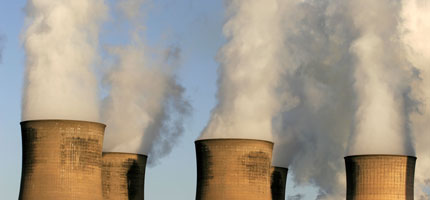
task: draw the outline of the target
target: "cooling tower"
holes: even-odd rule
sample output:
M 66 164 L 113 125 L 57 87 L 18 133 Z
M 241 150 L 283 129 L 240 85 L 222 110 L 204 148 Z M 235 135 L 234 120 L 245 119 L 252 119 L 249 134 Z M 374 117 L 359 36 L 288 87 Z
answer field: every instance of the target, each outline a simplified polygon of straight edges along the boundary
M 100 123 L 66 120 L 35 120 L 21 122 L 23 155 L 21 185 L 19 199 L 28 200 L 55 200 L 61 199 L 74 200 L 102 200 L 101 162 L 102 154 L 102 145 L 105 125 Z
M 288 170 L 287 168 L 273 166 L 272 168 L 271 166 L 271 194 L 272 200 L 285 200 L 285 193 L 286 185 Z
M 414 182 L 414 173 L 416 157 L 397 155 L 359 155 L 355 156 L 349 156 L 345 157 L 347 181 L 347 200 L 413 200 Z
M 209 139 L 205 140 L 199 140 L 195 141 L 197 161 L 197 185 L 196 200 L 219 200 L 223 199 L 234 200 L 271 200 L 270 185 L 270 171 L 272 156 L 273 143 L 268 141 L 243 139 Z
M 102 170 L 103 186 L 103 198 L 106 200 L 144 200 L 144 192 L 145 170 L 146 166 L 147 156 L 145 155 L 127 153 L 123 153 L 103 152 L 103 166 Z

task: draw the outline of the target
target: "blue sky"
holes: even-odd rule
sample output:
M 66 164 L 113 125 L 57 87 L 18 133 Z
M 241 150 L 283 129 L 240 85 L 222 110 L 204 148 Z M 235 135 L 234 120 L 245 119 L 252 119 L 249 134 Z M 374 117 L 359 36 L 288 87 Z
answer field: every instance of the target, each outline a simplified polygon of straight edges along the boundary
M 192 114 L 186 125 L 186 131 L 170 154 L 164 158 L 155 166 L 148 168 L 146 174 L 145 193 L 146 199 L 155 200 L 171 199 L 184 200 L 194 199 L 196 182 L 196 168 L 194 142 L 208 121 L 211 109 L 216 105 L 215 95 L 216 91 L 217 69 L 218 65 L 215 59 L 218 50 L 225 41 L 222 35 L 222 27 L 224 20 L 223 1 L 219 0 L 204 1 L 192 0 L 158 0 L 150 7 L 146 20 L 146 39 L 152 45 L 177 45 L 181 48 L 182 60 L 178 76 L 180 82 L 186 89 L 186 96 L 190 101 L 193 108 Z M 0 7 L 0 34 L 3 39 L 4 47 L 0 64 L 0 155 L 2 161 L 0 165 L 0 199 L 18 199 L 21 169 L 21 140 L 20 131 L 21 97 L 23 81 L 25 58 L 20 36 L 24 21 L 24 15 L 23 8 L 26 0 L 3 0 Z M 287 185 L 287 195 L 293 195 L 298 192 L 305 193 L 305 199 L 315 199 L 316 191 L 309 187 L 293 188 L 293 184 L 290 178 Z M 108 35 L 100 39 L 102 43 L 116 43 L 115 35 Z

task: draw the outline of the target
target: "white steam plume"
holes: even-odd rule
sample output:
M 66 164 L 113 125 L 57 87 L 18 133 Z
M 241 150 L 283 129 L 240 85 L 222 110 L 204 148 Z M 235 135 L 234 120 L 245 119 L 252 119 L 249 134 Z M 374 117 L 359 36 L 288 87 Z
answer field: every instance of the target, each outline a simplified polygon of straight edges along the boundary
M 283 36 L 280 26 L 280 16 L 281 12 L 278 0 L 230 0 L 225 2 L 227 7 L 227 21 L 224 26 L 224 34 L 229 41 L 220 50 L 218 59 L 221 64 L 219 71 L 218 90 L 217 96 L 218 104 L 214 110 L 209 123 L 202 133 L 201 139 L 210 138 L 240 138 L 272 140 L 272 118 L 279 111 L 280 105 L 276 91 L 281 71 L 280 52 L 283 48 Z
M 67 119 L 95 121 L 99 121 L 99 112 L 97 82 L 92 67 L 97 58 L 98 35 L 100 23 L 104 19 L 107 9 L 103 0 L 55 0 L 29 0 L 26 7 L 27 21 L 27 26 L 23 36 L 26 54 L 26 75 L 23 99 L 22 120 L 47 119 Z
M 412 84 L 412 95 L 420 102 L 418 111 L 411 114 L 412 129 L 415 139 L 416 150 L 418 159 L 416 164 L 415 179 L 415 199 L 420 200 L 426 200 L 430 199 L 430 196 L 428 192 L 430 188 L 430 156 L 430 150 L 429 146 L 430 140 L 430 135 L 428 134 L 430 117 L 430 89 L 430 42 L 428 39 L 428 35 L 430 35 L 430 2 L 425 0 L 403 0 L 402 19 L 404 20 L 403 29 L 404 32 L 403 41 L 407 49 L 407 56 L 412 65 L 417 68 L 416 75 L 418 77 Z
M 355 82 L 355 91 L 357 95 L 357 108 L 355 116 L 354 129 L 351 143 L 350 144 L 349 154 L 390 154 L 415 155 L 412 143 L 409 129 L 408 104 L 411 100 L 409 96 L 412 77 L 412 68 L 409 64 L 405 56 L 405 50 L 400 39 L 400 12 L 402 7 L 401 1 L 387 0 L 375 1 L 369 0 L 363 1 L 351 1 L 350 6 L 350 11 L 355 25 L 359 35 L 351 47 L 351 51 L 355 57 L 355 70 L 354 74 Z
M 107 73 L 104 81 L 109 88 L 109 94 L 104 101 L 102 112 L 102 117 L 107 126 L 104 143 L 104 151 L 138 153 L 148 155 L 151 161 L 169 153 L 176 140 L 183 132 L 183 118 L 190 113 L 190 104 L 183 98 L 184 88 L 177 83 L 175 73 L 180 54 L 180 48 L 170 48 L 161 53 L 157 52 L 144 42 L 141 11 L 146 1 L 138 0 L 127 0 L 119 2 L 117 6 L 126 23 L 131 23 L 133 28 L 130 32 L 131 40 L 128 45 L 114 47 L 110 48 L 110 55 L 114 57 L 115 61 Z

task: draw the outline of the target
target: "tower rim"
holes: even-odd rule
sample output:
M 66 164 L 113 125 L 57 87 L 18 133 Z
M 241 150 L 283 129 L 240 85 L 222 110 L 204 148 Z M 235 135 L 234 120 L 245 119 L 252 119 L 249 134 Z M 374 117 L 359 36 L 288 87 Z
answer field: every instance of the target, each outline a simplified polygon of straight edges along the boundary
M 210 141 L 225 141 L 230 140 L 239 141 L 243 140 L 241 141 L 257 141 L 264 142 L 272 144 L 274 144 L 274 142 L 269 140 L 260 139 L 256 139 L 240 138 L 207 138 L 203 139 L 198 139 L 193 142 L 196 144 L 201 142 Z
M 63 119 L 35 119 L 33 120 L 24 120 L 20 122 L 21 125 L 26 123 L 37 122 L 74 122 L 87 123 L 91 123 L 101 125 L 105 127 L 106 127 L 106 124 L 99 122 L 91 121 L 79 120 Z
M 389 157 L 404 157 L 411 158 L 416 160 L 418 158 L 415 156 L 409 155 L 393 154 L 359 154 L 355 155 L 349 155 L 344 157 L 345 160 L 350 158 L 365 157 L 374 157 L 378 156 Z
M 148 156 L 149 155 L 138 153 L 123 152 L 109 151 L 104 151 L 103 150 L 102 155 L 108 154 L 107 155 L 119 154 L 128 155 L 134 155 L 143 156 L 147 158 Z

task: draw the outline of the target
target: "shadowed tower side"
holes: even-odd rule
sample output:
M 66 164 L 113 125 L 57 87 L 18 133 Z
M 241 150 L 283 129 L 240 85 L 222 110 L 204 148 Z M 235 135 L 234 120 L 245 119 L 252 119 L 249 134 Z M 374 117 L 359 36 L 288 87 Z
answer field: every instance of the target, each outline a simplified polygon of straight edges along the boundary
M 195 141 L 197 160 L 197 183 L 196 200 L 218 200 L 222 199 L 237 200 L 271 200 L 270 185 L 270 171 L 272 156 L 273 143 L 261 140 L 239 139 L 208 139 L 204 140 L 199 140 Z
M 278 167 L 272 166 L 271 169 L 271 190 L 272 200 L 285 200 L 286 181 L 287 181 L 288 168 Z
M 108 200 L 144 200 L 144 187 L 145 175 L 147 156 L 139 154 L 125 153 L 103 152 L 103 164 L 102 168 L 103 190 L 103 199 Z
M 21 183 L 19 199 L 26 200 L 37 199 L 52 200 L 62 199 L 75 200 L 102 200 L 101 165 L 103 135 L 104 133 L 105 125 L 100 123 L 66 120 L 36 120 L 21 122 L 23 154 Z
M 414 200 L 414 174 L 416 158 L 417 157 L 397 155 L 359 155 L 355 156 L 349 156 L 345 157 L 347 181 L 347 200 Z

